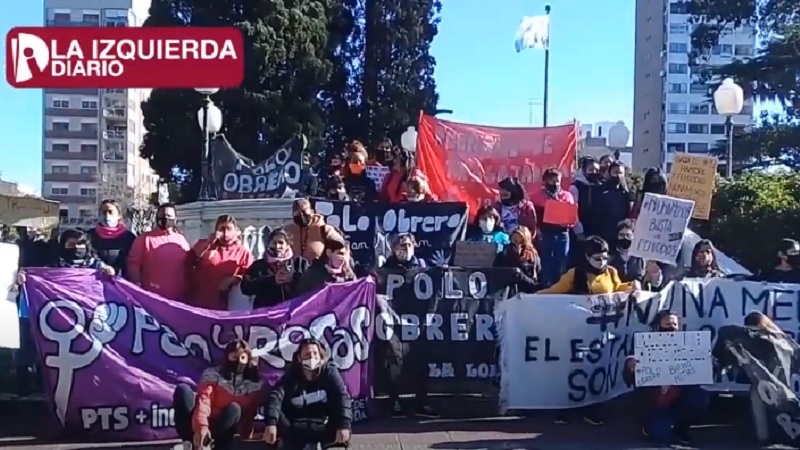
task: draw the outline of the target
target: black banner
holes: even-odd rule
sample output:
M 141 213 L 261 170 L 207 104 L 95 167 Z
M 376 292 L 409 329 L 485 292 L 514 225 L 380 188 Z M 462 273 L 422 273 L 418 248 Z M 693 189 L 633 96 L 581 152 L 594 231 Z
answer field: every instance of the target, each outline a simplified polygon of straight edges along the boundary
M 497 268 L 477 269 L 455 268 L 429 268 L 420 270 L 406 271 L 378 269 L 377 292 L 379 314 L 376 318 L 376 383 L 379 390 L 392 389 L 392 383 L 399 392 L 414 392 L 423 383 L 427 383 L 429 392 L 444 393 L 488 393 L 499 379 L 494 311 L 496 302 L 504 300 L 517 276 L 512 269 Z M 391 369 L 399 369 L 399 373 L 393 373 Z
M 304 136 L 300 135 L 288 141 L 272 156 L 263 162 L 257 163 L 235 151 L 223 136 L 219 136 L 211 142 L 210 151 L 212 155 L 214 180 L 218 198 L 222 200 L 230 199 L 274 198 L 290 196 L 294 191 L 298 190 L 303 176 L 301 156 L 306 147 L 307 142 Z
M 360 264 L 370 267 L 380 266 L 385 258 L 391 253 L 389 242 L 391 237 L 400 233 L 411 232 L 417 240 L 416 256 L 425 260 L 428 266 L 451 265 L 454 243 L 464 238 L 468 217 L 467 204 L 458 202 L 432 203 L 404 203 L 396 204 L 345 202 L 320 199 L 314 199 L 313 203 L 316 212 L 326 217 L 326 222 L 341 229 L 350 243 L 353 256 Z
M 737 367 L 744 372 L 752 385 L 750 399 L 755 429 L 759 439 L 765 439 L 772 443 L 786 444 L 796 447 L 800 440 L 800 401 L 797 396 L 800 389 L 800 346 L 786 334 L 758 327 L 725 326 L 718 329 L 718 338 L 713 353 L 721 368 Z

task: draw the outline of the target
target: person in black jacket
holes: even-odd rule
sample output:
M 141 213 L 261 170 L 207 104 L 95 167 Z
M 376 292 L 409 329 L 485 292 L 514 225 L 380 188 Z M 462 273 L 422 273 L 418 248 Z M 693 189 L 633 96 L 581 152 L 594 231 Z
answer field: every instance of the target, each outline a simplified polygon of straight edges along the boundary
M 244 274 L 240 286 L 241 291 L 245 295 L 254 296 L 253 309 L 277 305 L 298 296 L 297 285 L 302 274 L 310 264 L 301 256 L 294 256 L 289 235 L 282 227 L 269 233 L 268 246 L 263 258 L 254 261 Z
M 269 396 L 266 407 L 266 427 L 264 438 L 267 444 L 274 445 L 280 439 L 283 450 L 302 450 L 308 445 L 321 444 L 323 448 L 346 447 L 350 439 L 352 416 L 352 403 L 343 380 L 335 364 L 327 359 L 323 345 L 315 339 L 306 339 L 300 342 L 284 375 L 275 386 Z
M 539 288 L 539 274 L 541 270 L 541 262 L 538 254 L 533 244 L 531 231 L 526 226 L 518 226 L 511 234 L 510 238 L 511 244 L 507 246 L 505 250 L 496 257 L 494 267 L 517 268 L 517 288 L 520 293 L 535 293 Z
M 355 141 L 349 145 L 348 166 L 342 173 L 344 182 L 348 194 L 353 201 L 370 202 L 378 201 L 376 185 L 373 180 L 367 176 L 366 167 L 368 155 L 362 143 Z
M 797 240 L 791 239 L 783 239 L 780 244 L 779 250 L 777 253 L 777 261 L 775 266 L 772 270 L 762 273 L 758 278 L 759 281 L 763 281 L 771 283 L 789 283 L 800 284 L 800 244 Z
M 417 244 L 414 236 L 410 233 L 402 233 L 395 237 L 393 243 L 393 254 L 387 258 L 382 267 L 389 269 L 421 269 L 427 267 L 425 261 L 416 257 L 414 253 Z
M 116 273 L 124 277 L 124 272 L 130 250 L 136 237 L 134 233 L 127 228 L 123 222 L 121 208 L 115 200 L 109 199 L 102 201 L 99 210 L 99 220 L 95 228 L 88 231 L 87 235 L 92 248 L 99 259 L 105 264 L 114 268 Z
M 332 283 L 342 283 L 352 281 L 356 279 L 356 274 L 354 270 L 354 264 L 350 250 L 349 243 L 337 237 L 324 240 L 325 252 L 321 257 L 309 265 L 308 269 L 304 271 L 297 284 L 297 296 L 317 291 Z
M 347 192 L 343 178 L 339 175 L 330 175 L 325 180 L 323 197 L 327 199 L 337 201 L 350 201 L 351 199 Z
M 633 241 L 634 229 L 634 224 L 630 221 L 622 221 L 618 226 L 617 235 L 614 247 L 608 264 L 616 269 L 621 281 L 627 283 L 635 280 L 642 281 L 645 274 L 645 262 L 641 257 L 631 256 L 629 251 Z

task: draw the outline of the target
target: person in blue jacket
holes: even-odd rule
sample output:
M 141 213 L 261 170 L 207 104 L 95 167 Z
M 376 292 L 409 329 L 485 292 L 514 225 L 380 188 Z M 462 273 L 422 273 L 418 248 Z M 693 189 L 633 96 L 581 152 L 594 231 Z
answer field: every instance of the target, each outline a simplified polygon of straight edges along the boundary
M 503 229 L 502 221 L 498 212 L 492 205 L 484 205 L 478 210 L 473 229 L 469 234 L 467 240 L 472 241 L 480 241 L 492 243 L 497 246 L 497 254 L 501 253 L 510 242 L 509 236 Z

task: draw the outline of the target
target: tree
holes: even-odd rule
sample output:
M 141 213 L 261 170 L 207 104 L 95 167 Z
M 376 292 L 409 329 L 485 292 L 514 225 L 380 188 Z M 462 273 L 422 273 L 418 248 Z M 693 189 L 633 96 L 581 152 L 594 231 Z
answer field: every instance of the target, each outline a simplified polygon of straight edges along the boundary
M 776 101 L 783 109 L 783 116 L 762 116 L 759 124 L 735 139 L 734 159 L 745 163 L 743 167 L 756 163 L 778 160 L 795 164 L 799 144 L 796 137 L 800 134 L 800 33 L 800 2 L 793 0 L 691 0 L 688 4 L 689 11 L 696 26 L 692 34 L 692 50 L 690 57 L 700 74 L 701 81 L 718 80 L 727 77 L 734 78 L 745 91 L 745 95 L 763 101 Z M 727 65 L 702 69 L 697 63 L 707 61 L 723 33 L 739 26 L 756 26 L 759 51 L 754 57 L 747 59 L 737 59 Z
M 782 164 L 795 170 L 800 170 L 800 128 L 797 121 L 780 114 L 771 114 L 765 111 L 760 116 L 758 124 L 751 129 L 738 133 L 734 130 L 734 160 L 742 162 L 734 167 L 737 171 L 759 167 L 766 167 L 778 163 Z M 727 153 L 727 144 L 726 140 L 720 140 L 712 151 L 716 156 L 724 157 Z
M 153 0 L 145 26 L 235 26 L 242 30 L 245 42 L 245 76 L 240 88 L 221 90 L 211 98 L 223 112 L 225 135 L 237 151 L 252 159 L 261 160 L 267 158 L 270 152 L 300 130 L 312 136 L 322 134 L 325 123 L 324 110 L 316 95 L 329 80 L 333 65 L 327 57 L 328 21 L 327 15 L 334 0 L 232 0 L 223 2 L 216 0 Z M 147 131 L 140 155 L 149 160 L 152 168 L 164 179 L 175 180 L 176 167 L 187 180 L 197 186 L 201 159 L 201 136 L 196 117 L 197 110 L 202 106 L 202 96 L 192 90 L 156 89 L 142 107 Z

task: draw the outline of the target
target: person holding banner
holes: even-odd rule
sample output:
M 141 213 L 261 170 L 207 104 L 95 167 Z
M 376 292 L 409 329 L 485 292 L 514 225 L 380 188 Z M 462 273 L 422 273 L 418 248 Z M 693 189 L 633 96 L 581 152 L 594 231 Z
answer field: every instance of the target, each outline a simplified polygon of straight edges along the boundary
M 715 248 L 710 240 L 704 239 L 697 242 L 692 250 L 691 261 L 691 266 L 683 274 L 679 276 L 679 279 L 686 278 L 722 278 L 726 276 L 719 267 Z M 677 259 L 680 261 L 680 257 Z
M 406 183 L 405 201 L 412 202 L 433 202 L 438 201 L 437 197 L 433 194 L 431 192 L 426 178 L 422 177 L 411 177 Z
M 192 306 L 215 310 L 226 310 L 228 306 L 227 296 L 230 290 L 236 285 L 240 283 L 244 274 L 252 263 L 252 256 L 249 250 L 240 240 L 241 233 L 233 216 L 225 214 L 217 218 L 214 234 L 207 238 L 198 240 L 193 247 L 189 257 L 192 293 L 190 299 Z
M 541 269 L 541 262 L 538 254 L 533 244 L 533 237 L 531 232 L 526 226 L 519 226 L 511 232 L 510 243 L 502 253 L 498 254 L 495 260 L 494 266 L 499 267 L 512 268 L 516 269 L 517 275 L 516 285 L 519 292 L 524 293 L 533 293 L 537 291 L 539 287 L 539 276 Z
M 184 383 L 178 384 L 173 395 L 174 423 L 176 432 L 183 443 L 175 446 L 174 450 L 192 449 L 197 450 L 210 448 L 212 443 L 215 450 L 225 450 L 233 447 L 233 441 L 237 432 L 243 437 L 248 438 L 252 436 L 254 419 L 263 397 L 264 384 L 258 371 L 258 358 L 253 357 L 247 343 L 239 338 L 228 343 L 225 348 L 225 359 L 222 365 L 207 369 L 203 372 L 196 396 L 190 386 Z
M 109 275 L 113 275 L 116 273 L 114 268 L 95 257 L 90 245 L 87 234 L 83 231 L 78 229 L 67 229 L 59 236 L 59 245 L 57 261 L 54 267 L 65 268 L 83 268 L 98 269 Z
M 106 264 L 114 268 L 117 273 L 124 277 L 124 272 L 130 250 L 136 238 L 135 234 L 126 227 L 122 220 L 120 205 L 114 200 L 107 199 L 102 201 L 99 211 L 100 215 L 97 226 L 88 232 L 88 239 L 97 256 Z
M 667 195 L 667 181 L 660 168 L 649 168 L 644 176 L 642 188 L 636 193 L 633 206 L 629 218 L 634 219 L 638 218 L 645 193 L 650 193 L 660 195 Z
M 393 238 L 393 254 L 387 258 L 382 267 L 389 269 L 423 269 L 427 267 L 425 261 L 416 257 L 414 253 L 417 244 L 414 235 L 410 233 L 402 233 Z
M 536 209 L 540 234 L 538 245 L 542 259 L 542 281 L 545 286 L 553 285 L 567 269 L 570 242 L 569 235 L 570 229 L 577 223 L 578 209 L 572 194 L 568 191 L 561 189 L 562 173 L 556 168 L 548 168 L 542 175 L 544 184 L 543 189 L 533 195 L 531 199 Z
M 384 180 L 380 197 L 381 201 L 391 204 L 398 203 L 405 201 L 406 193 L 406 183 L 410 178 L 417 177 L 424 177 L 423 173 L 417 168 L 409 168 L 410 155 L 408 151 L 399 147 L 395 146 L 392 158 L 391 170 Z
M 326 239 L 324 243 L 325 252 L 323 256 L 313 262 L 301 276 L 298 282 L 297 291 L 298 296 L 320 290 L 327 284 L 332 283 L 341 283 L 355 280 L 356 276 L 353 269 L 349 245 L 344 239 Z
M 374 181 L 369 178 L 365 170 L 368 157 L 365 147 L 360 141 L 353 141 L 349 147 L 348 165 L 342 174 L 347 191 L 350 196 L 354 201 L 373 202 L 378 200 L 376 185 Z
M 467 239 L 471 241 L 488 242 L 496 245 L 498 255 L 502 252 L 510 242 L 509 235 L 503 231 L 503 225 L 498 211 L 492 205 L 484 205 L 479 208 L 476 215 L 474 226 Z
M 326 180 L 324 186 L 325 190 L 323 196 L 327 199 L 337 201 L 351 201 L 346 189 L 343 179 L 340 175 L 329 175 Z
M 346 447 L 350 441 L 352 417 L 352 401 L 342 378 L 336 365 L 328 359 L 325 348 L 320 342 L 314 339 L 304 339 L 299 344 L 285 373 L 272 390 L 269 395 L 266 407 L 266 427 L 264 435 L 265 442 L 271 446 L 281 440 L 281 450 L 303 450 L 310 445 L 314 448 L 321 444 L 323 449 L 335 447 Z
M 516 177 L 503 179 L 498 185 L 499 189 L 500 201 L 495 207 L 500 213 L 504 229 L 509 232 L 518 226 L 526 226 L 530 231 L 535 239 L 538 222 L 535 208 L 532 202 L 528 198 L 524 187 Z
M 290 236 L 282 227 L 271 232 L 268 238 L 268 247 L 263 258 L 255 261 L 246 271 L 240 286 L 243 295 L 254 296 L 253 309 L 271 307 L 297 297 L 297 287 L 301 276 L 308 266 L 308 261 L 300 256 L 295 256 L 292 250 L 290 242 Z

